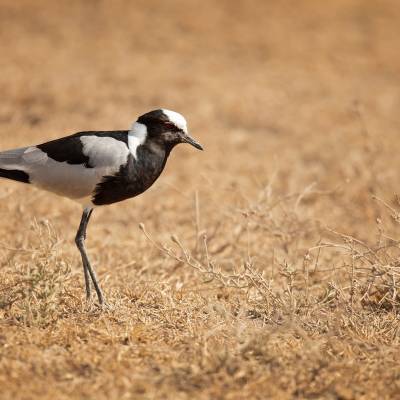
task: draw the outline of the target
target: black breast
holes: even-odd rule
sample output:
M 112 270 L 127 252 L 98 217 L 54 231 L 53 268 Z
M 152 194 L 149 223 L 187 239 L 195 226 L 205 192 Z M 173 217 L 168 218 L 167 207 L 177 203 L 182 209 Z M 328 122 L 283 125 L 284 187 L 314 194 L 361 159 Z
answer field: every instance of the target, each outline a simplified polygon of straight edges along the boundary
M 97 185 L 93 197 L 93 203 L 96 205 L 106 205 L 121 201 L 139 195 L 149 188 L 155 181 L 161 173 L 164 168 L 169 152 L 162 149 L 152 150 L 146 146 L 140 146 L 137 150 L 137 160 L 129 153 L 127 163 L 121 166 L 119 171 L 114 175 L 104 177 L 102 182 Z

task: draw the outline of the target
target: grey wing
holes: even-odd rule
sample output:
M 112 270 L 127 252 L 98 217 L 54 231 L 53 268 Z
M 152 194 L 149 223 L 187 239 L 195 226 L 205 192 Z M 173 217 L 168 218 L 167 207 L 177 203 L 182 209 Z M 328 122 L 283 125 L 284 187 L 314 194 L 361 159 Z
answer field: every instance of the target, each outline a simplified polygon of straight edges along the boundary
M 25 183 L 30 183 L 30 179 L 28 174 L 23 171 L 20 167 L 22 160 L 22 156 L 25 150 L 25 148 L 7 151 L 0 154 L 0 177 L 9 179 Z
M 24 148 L 20 148 L 6 151 L 0 152 L 0 168 L 9 169 L 21 169 L 25 162 L 23 158 L 25 151 L 29 148 L 25 147 Z
M 28 181 L 35 186 L 54 193 L 77 200 L 91 196 L 97 184 L 106 176 L 117 172 L 122 164 L 127 161 L 128 149 L 122 142 L 109 138 L 102 138 L 90 135 L 80 137 L 82 144 L 81 151 L 90 164 L 73 164 L 70 160 L 58 161 L 54 159 L 46 152 L 47 148 L 43 145 L 27 147 L 0 152 L 0 170 L 9 171 L 8 176 L 0 173 L 0 176 L 15 179 L 15 173 L 24 173 L 29 177 Z M 63 146 L 61 140 L 57 144 L 61 147 L 60 154 Z
M 40 188 L 69 198 L 76 199 L 87 197 L 90 193 L 95 184 L 96 177 L 93 171 L 89 171 L 82 165 L 72 165 L 65 162 L 59 162 L 51 158 L 36 146 L 21 148 L 5 151 L 0 153 L 0 176 L 19 181 L 30 183 Z

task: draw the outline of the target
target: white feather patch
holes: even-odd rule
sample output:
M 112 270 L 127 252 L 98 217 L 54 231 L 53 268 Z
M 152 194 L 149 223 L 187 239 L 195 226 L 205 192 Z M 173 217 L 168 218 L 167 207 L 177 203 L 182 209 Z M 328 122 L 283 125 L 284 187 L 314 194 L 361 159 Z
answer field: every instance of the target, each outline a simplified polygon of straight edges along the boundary
M 128 134 L 128 144 L 129 150 L 135 159 L 137 158 L 137 150 L 139 146 L 144 144 L 146 140 L 147 136 L 147 126 L 138 122 L 135 122 L 132 126 Z
M 38 164 L 43 165 L 47 163 L 48 157 L 46 153 L 42 151 L 38 148 L 34 146 L 30 147 L 28 147 L 24 152 L 22 156 L 22 158 L 23 162 L 29 165 L 30 164 Z
M 107 168 L 109 173 L 113 173 L 118 171 L 121 165 L 126 163 L 128 155 L 128 150 L 125 143 L 111 137 L 101 137 L 93 135 L 83 136 L 80 139 L 83 145 L 83 152 L 89 159 L 89 164 L 96 169 L 97 168 Z
M 169 110 L 165 109 L 162 109 L 163 112 L 174 125 L 180 129 L 185 133 L 187 133 L 187 123 L 185 118 L 180 114 L 174 111 Z

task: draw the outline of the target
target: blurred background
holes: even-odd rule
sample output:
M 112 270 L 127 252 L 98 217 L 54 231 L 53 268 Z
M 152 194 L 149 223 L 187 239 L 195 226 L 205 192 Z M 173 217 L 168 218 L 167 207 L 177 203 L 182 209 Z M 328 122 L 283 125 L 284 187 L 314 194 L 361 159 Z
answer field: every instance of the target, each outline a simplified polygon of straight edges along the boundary
M 199 3 L 195 1 L 104 1 L 36 2 L 24 0 L 16 2 L 2 0 L 0 4 L 0 39 L 2 46 L 0 86 L 2 97 L 0 107 L 1 147 L 6 148 L 43 141 L 80 130 L 126 129 L 139 114 L 154 108 L 163 107 L 179 111 L 187 117 L 192 132 L 206 147 L 205 154 L 194 154 L 190 149 L 182 148 L 172 158 L 159 188 L 168 183 L 175 185 L 181 180 L 188 181 L 186 189 L 207 182 L 220 191 L 234 185 L 257 191 L 276 172 L 278 188 L 285 191 L 297 190 L 315 181 L 324 190 L 343 188 L 362 202 L 365 191 L 359 181 L 375 183 L 369 190 L 393 194 L 396 190 L 399 166 L 396 147 L 400 119 L 397 111 L 400 105 L 398 39 L 400 10 L 395 1 L 376 1 L 340 0 L 323 4 L 318 1 L 212 1 Z M 368 210 L 352 207 L 348 201 L 341 205 L 355 217 L 362 218 Z M 361 163 L 368 150 L 368 170 Z
M 130 366 L 136 365 L 135 376 L 142 379 L 137 393 L 150 393 L 157 386 L 166 392 L 204 390 L 204 398 L 222 398 L 228 386 L 263 388 L 279 398 L 303 398 L 318 378 L 322 387 L 332 381 L 342 388 L 327 398 L 360 398 L 360 384 L 379 394 L 397 387 L 388 384 L 398 350 L 397 333 L 386 337 L 385 357 L 378 346 L 388 322 L 367 335 L 335 332 L 342 339 L 332 346 L 332 362 L 338 362 L 326 376 L 315 371 L 304 377 L 304 392 L 296 392 L 302 375 L 323 364 L 317 351 L 297 333 L 278 338 L 281 345 L 243 355 L 243 342 L 251 343 L 236 332 L 253 332 L 256 342 L 261 333 L 252 330 L 262 320 L 267 325 L 294 315 L 293 304 L 308 304 L 308 291 L 327 300 L 318 312 L 305 307 L 296 314 L 309 320 L 298 325 L 313 332 L 312 343 L 327 347 L 333 336 L 325 337 L 337 315 L 353 318 L 353 303 L 360 314 L 369 312 L 360 289 L 358 301 L 347 270 L 335 271 L 349 265 L 339 253 L 323 253 L 319 260 L 326 268 L 310 280 L 304 266 L 311 248 L 333 234 L 327 228 L 354 235 L 370 244 L 383 235 L 382 220 L 391 236 L 399 237 L 398 226 L 378 198 L 395 208 L 400 185 L 400 51 L 400 8 L 397 0 L 273 1 L 254 0 L 86 1 L 0 0 L 0 150 L 35 144 L 83 130 L 127 129 L 140 114 L 161 107 L 178 111 L 187 118 L 191 134 L 206 148 L 202 153 L 182 144 L 173 152 L 159 181 L 142 197 L 96 210 L 88 231 L 88 246 L 109 300 L 127 307 L 117 315 L 98 318 L 74 310 L 84 306 L 81 266 L 73 240 L 81 213 L 76 204 L 17 183 L 0 181 L 0 219 L 2 278 L 7 293 L 27 276 L 26 269 L 44 262 L 47 272 L 63 260 L 71 269 L 62 276 L 63 285 L 54 297 L 34 297 L 28 308 L 24 302 L 0 310 L 8 324 L 7 343 L 27 343 L 23 354 L 14 346 L 0 380 L 15 382 L 16 393 L 21 385 L 44 395 L 47 379 L 57 386 L 57 399 L 64 393 L 91 397 L 90 387 L 102 388 L 98 393 L 121 398 L 125 390 L 132 390 Z M 262 301 L 251 303 L 248 295 L 206 282 L 202 274 L 154 248 L 137 227 L 142 221 L 157 242 L 170 243 L 171 234 L 177 235 L 199 260 L 206 260 L 201 241 L 205 233 L 209 239 L 209 254 L 224 271 L 233 274 L 254 256 L 259 279 L 264 273 L 271 277 L 264 300 L 287 299 L 269 309 Z M 235 370 L 216 369 L 220 377 L 213 382 L 214 372 L 202 375 L 212 355 L 225 345 L 229 350 Z M 381 308 L 383 298 L 399 303 L 394 277 L 383 272 L 385 289 L 373 305 Z M 393 260 L 387 255 L 374 258 L 366 267 L 371 275 L 357 275 L 361 285 L 374 281 L 376 265 L 388 266 Z M 30 328 L 24 338 L 18 327 L 34 326 L 59 328 L 51 340 Z M 360 332 L 370 332 L 374 322 L 366 317 L 357 321 Z M 297 298 L 288 288 L 291 271 L 296 271 Z M 56 247 L 42 253 L 28 252 L 50 242 Z M 53 363 L 60 369 L 49 378 L 43 371 Z M 55 232 L 40 228 L 31 221 L 46 224 L 50 220 Z M 359 382 L 348 396 L 346 390 L 352 378 Z M 215 340 L 196 336 L 213 329 Z M 30 361 L 36 369 L 12 361 L 18 359 Z M 46 304 L 43 314 L 26 314 Z M 60 350 L 67 341 L 72 346 L 67 355 Z M 125 326 L 138 327 L 136 333 L 124 333 Z M 120 338 L 125 334 L 133 340 L 129 346 Z M 363 365 L 363 374 L 355 376 L 357 364 Z M 140 347 L 141 337 L 153 346 Z M 82 378 L 90 381 L 92 386 L 82 387 Z M 117 378 L 114 362 L 122 368 Z M 364 364 L 367 351 L 372 361 Z M 41 379 L 31 379 L 33 370 Z

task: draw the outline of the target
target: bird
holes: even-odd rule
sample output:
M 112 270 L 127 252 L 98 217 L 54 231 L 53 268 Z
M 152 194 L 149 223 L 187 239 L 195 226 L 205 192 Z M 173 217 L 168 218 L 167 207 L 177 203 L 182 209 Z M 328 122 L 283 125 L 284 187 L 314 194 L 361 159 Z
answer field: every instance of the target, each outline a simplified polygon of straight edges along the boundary
M 79 203 L 83 209 L 79 226 L 75 238 L 75 243 L 81 255 L 87 300 L 91 299 L 91 281 L 95 290 L 100 306 L 105 303 L 104 295 L 98 283 L 98 279 L 89 259 L 85 245 L 87 225 L 94 209 L 138 196 L 147 190 L 155 182 L 162 172 L 172 149 L 179 143 L 187 143 L 200 150 L 204 148 L 188 132 L 187 121 L 180 113 L 166 109 L 156 109 L 141 115 L 131 126 L 129 130 L 93 131 L 84 131 L 36 145 L 9 150 L 0 152 L 0 177 L 28 184 L 38 188 L 73 200 Z

